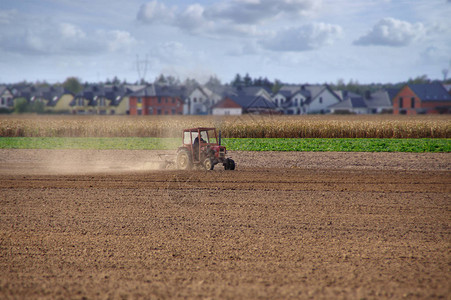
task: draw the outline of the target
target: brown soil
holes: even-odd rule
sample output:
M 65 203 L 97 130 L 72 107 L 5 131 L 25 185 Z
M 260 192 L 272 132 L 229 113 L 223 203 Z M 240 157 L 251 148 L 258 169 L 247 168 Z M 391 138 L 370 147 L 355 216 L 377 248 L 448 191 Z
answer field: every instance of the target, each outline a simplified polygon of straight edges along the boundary
M 237 171 L 225 171 L 217 166 L 214 171 L 194 171 L 158 170 L 158 154 L 171 154 L 167 152 L 141 151 L 0 150 L 0 298 L 88 298 L 191 298 L 230 299 L 259 298 L 272 299 L 291 298 L 366 299 L 378 298 L 450 298 L 451 266 L 451 198 L 451 154 L 361 153 L 275 153 L 239 152 L 231 153 L 237 164 Z

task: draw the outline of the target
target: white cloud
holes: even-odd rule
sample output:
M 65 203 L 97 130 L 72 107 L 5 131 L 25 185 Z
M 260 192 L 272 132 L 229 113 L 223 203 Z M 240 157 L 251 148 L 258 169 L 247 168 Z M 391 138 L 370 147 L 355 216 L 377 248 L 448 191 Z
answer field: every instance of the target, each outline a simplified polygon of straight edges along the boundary
M 72 24 L 66 23 L 61 23 L 59 29 L 62 38 L 71 39 L 82 39 L 86 37 L 86 35 L 81 29 L 76 26 Z
M 107 39 L 108 50 L 112 52 L 115 52 L 121 50 L 128 50 L 136 44 L 137 42 L 135 39 L 129 32 L 125 31 L 118 30 L 113 30 L 115 31 L 104 32 L 106 33 L 100 33 L 100 40 Z
M 365 35 L 354 41 L 354 45 L 363 45 L 361 46 L 375 45 L 399 47 L 406 46 L 415 41 L 423 38 L 426 32 L 425 26 L 421 23 L 417 23 L 413 24 L 392 18 L 383 18 Z
M 300 15 L 308 13 L 319 5 L 322 1 L 308 0 L 235 0 L 233 1 L 223 1 L 209 8 L 206 13 L 209 18 L 214 19 L 221 19 L 240 24 L 256 24 L 285 15 Z
M 178 15 L 176 19 L 176 25 L 180 28 L 187 31 L 192 32 L 196 32 L 200 30 L 206 31 L 214 25 L 214 23 L 207 20 L 204 15 L 205 9 L 202 5 L 198 4 L 194 4 L 188 6 L 185 11 Z
M 170 22 L 174 19 L 175 8 L 168 8 L 165 4 L 161 3 L 157 0 L 154 1 L 141 5 L 139 12 L 138 11 L 137 19 L 146 23 L 162 22 Z
M 0 49 L 7 52 L 37 55 L 52 55 L 56 54 L 61 55 L 88 55 L 129 49 L 136 41 L 130 33 L 126 31 L 114 30 L 98 30 L 94 32 L 87 32 L 76 25 L 67 22 L 61 23 L 55 22 L 51 19 L 33 18 L 27 18 L 24 14 L 21 17 L 5 27 L 5 31 L 0 31 Z
M 298 27 L 290 28 L 277 32 L 274 37 L 267 40 L 261 41 L 262 45 L 271 50 L 280 51 L 305 51 L 320 48 L 327 45 L 331 45 L 335 40 L 341 37 L 342 29 L 340 26 L 336 25 L 321 23 L 313 23 L 311 24 L 305 25 Z
M 153 0 L 152 2 L 142 5 L 137 15 L 137 19 L 145 23 L 153 23 L 158 20 L 165 24 L 170 25 L 191 33 L 213 36 L 223 35 L 254 36 L 262 34 L 262 30 L 258 26 L 264 25 L 279 19 L 283 21 L 298 20 L 300 16 L 309 14 L 313 11 L 320 5 L 321 1 L 315 0 L 242 0 L 222 1 L 208 6 L 204 6 L 198 3 L 188 5 L 184 10 L 180 11 L 176 8 L 168 8 L 162 3 L 157 0 Z

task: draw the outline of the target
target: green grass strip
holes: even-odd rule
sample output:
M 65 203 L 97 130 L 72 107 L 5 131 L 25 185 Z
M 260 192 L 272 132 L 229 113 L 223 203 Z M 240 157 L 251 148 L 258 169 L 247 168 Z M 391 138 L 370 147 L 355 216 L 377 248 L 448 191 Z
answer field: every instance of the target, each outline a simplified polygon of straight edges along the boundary
M 451 139 L 343 139 L 339 138 L 319 139 L 245 139 L 227 139 L 224 143 L 230 150 L 253 151 L 301 151 L 332 152 L 414 152 L 418 153 L 427 152 L 451 152 Z
M 223 139 L 223 144 L 228 150 L 241 151 L 283 151 L 352 152 L 415 152 L 419 153 L 424 152 L 451 152 L 451 139 L 338 139 L 305 139 L 275 138 L 257 139 L 248 138 L 234 139 L 231 138 L 227 139 Z M 70 138 L 48 137 L 0 137 L 0 149 L 87 149 L 106 150 L 110 149 L 123 150 L 173 150 L 177 148 L 181 142 L 179 138 L 140 138 L 136 137 L 126 138 Z
M 141 138 L 137 137 L 121 138 L 108 138 L 84 137 L 80 138 L 74 137 L 10 137 L 2 137 L 0 140 L 0 149 L 84 149 L 107 150 L 166 150 L 177 149 L 180 143 L 180 138 Z

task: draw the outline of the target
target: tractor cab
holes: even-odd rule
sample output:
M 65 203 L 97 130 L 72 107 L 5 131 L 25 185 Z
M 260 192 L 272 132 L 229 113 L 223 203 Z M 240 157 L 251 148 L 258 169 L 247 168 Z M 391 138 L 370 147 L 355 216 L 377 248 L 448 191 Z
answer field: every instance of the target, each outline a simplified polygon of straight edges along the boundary
M 182 146 L 178 148 L 177 155 L 177 167 L 180 169 L 190 169 L 196 166 L 200 166 L 208 170 L 212 170 L 217 163 L 222 163 L 226 170 L 235 170 L 235 164 L 233 160 L 225 157 L 226 153 L 226 147 L 221 146 L 221 137 L 217 135 L 216 128 L 211 128 L 201 127 L 199 128 L 183 129 Z

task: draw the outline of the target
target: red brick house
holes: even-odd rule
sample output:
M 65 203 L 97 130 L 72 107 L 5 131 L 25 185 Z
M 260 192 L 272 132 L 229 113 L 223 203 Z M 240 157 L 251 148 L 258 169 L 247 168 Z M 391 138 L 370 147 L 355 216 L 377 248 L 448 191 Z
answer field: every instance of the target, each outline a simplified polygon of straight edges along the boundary
M 436 114 L 451 113 L 451 96 L 447 91 L 442 84 L 438 82 L 427 84 L 407 84 L 397 93 L 393 99 L 393 114 L 406 114 L 410 115 L 417 114 Z
M 182 92 L 183 91 L 168 87 L 155 85 L 149 85 L 143 89 L 131 94 L 129 98 L 129 109 L 130 115 L 179 115 L 183 114 L 183 107 Z

